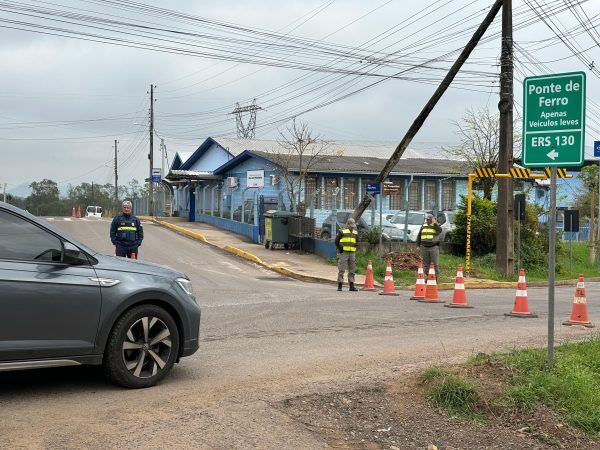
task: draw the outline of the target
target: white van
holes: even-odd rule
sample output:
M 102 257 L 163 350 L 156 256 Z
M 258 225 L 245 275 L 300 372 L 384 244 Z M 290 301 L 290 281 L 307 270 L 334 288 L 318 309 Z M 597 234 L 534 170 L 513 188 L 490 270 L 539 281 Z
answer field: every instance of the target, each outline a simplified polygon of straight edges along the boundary
M 87 206 L 86 211 L 85 217 L 90 217 L 101 218 L 102 216 L 102 207 L 98 206 Z

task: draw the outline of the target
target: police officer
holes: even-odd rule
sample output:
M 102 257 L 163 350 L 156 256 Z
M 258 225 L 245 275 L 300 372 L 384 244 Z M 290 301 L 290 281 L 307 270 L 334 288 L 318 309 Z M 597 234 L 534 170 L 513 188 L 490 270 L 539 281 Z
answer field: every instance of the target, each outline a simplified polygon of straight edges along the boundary
M 436 279 L 439 275 L 439 270 L 438 265 L 439 255 L 440 233 L 442 232 L 442 228 L 437 222 L 433 214 L 426 214 L 426 223 L 421 228 L 417 237 L 417 247 L 421 249 L 421 253 L 424 266 L 428 270 L 430 263 L 433 263 L 435 267 Z
M 112 244 L 116 246 L 116 256 L 119 256 L 131 258 L 131 254 L 134 253 L 137 260 L 138 252 L 138 248 L 141 244 L 143 239 L 143 229 L 138 218 L 132 215 L 132 204 L 129 200 L 122 203 L 122 213 L 113 218 L 110 231 L 110 236 Z
M 355 255 L 358 243 L 358 232 L 356 229 L 356 224 L 354 219 L 350 217 L 347 221 L 344 229 L 339 230 L 336 236 L 335 244 L 339 252 L 338 269 L 338 291 L 341 291 L 343 283 L 345 270 L 348 270 L 348 281 L 350 286 L 349 291 L 357 291 L 354 285 L 355 277 Z

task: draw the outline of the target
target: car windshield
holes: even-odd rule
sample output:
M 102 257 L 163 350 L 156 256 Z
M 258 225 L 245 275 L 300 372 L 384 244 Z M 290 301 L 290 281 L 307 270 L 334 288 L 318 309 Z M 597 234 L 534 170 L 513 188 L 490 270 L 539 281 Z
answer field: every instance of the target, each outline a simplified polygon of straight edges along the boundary
M 424 222 L 424 213 L 409 213 L 408 218 L 408 225 L 422 225 Z M 397 214 L 392 218 L 391 222 L 395 224 L 404 224 L 406 220 L 406 214 Z

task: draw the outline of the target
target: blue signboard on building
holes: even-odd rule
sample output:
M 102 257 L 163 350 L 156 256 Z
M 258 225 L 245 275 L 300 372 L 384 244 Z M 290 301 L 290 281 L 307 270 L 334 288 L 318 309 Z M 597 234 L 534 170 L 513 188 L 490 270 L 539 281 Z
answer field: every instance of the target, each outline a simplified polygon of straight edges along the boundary
M 366 184 L 366 192 L 373 195 L 376 195 L 381 193 L 381 184 L 379 183 L 375 183 L 371 184 Z
M 594 141 L 594 157 L 600 157 L 600 141 Z

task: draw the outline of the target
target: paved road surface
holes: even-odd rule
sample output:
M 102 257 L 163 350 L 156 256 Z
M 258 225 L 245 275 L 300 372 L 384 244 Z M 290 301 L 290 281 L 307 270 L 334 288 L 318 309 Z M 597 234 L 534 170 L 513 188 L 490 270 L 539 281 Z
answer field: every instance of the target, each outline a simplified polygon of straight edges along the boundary
M 319 448 L 326 443 L 284 414 L 278 405 L 283 399 L 308 393 L 350 389 L 354 386 L 400 376 L 425 365 L 458 362 L 475 353 L 545 343 L 547 289 L 529 289 L 531 310 L 540 313 L 540 319 L 512 319 L 502 315 L 512 309 L 514 290 L 471 291 L 466 294 L 474 309 L 459 310 L 408 301 L 406 291 L 399 297 L 385 297 L 370 293 L 337 293 L 334 287 L 291 280 L 148 222 L 140 258 L 171 266 L 189 274 L 203 310 L 200 351 L 181 362 L 161 385 L 148 390 L 130 391 L 108 385 L 97 368 L 71 368 L 0 374 L 0 448 L 160 447 L 224 448 L 258 446 L 265 448 Z M 92 247 L 106 253 L 113 253 L 108 237 L 109 220 L 48 219 Z M 569 315 L 574 288 L 557 288 L 557 340 L 586 336 L 594 331 L 559 326 Z M 593 321 L 600 317 L 600 308 L 594 300 L 600 292 L 600 286 L 592 282 L 588 286 L 589 312 Z M 440 296 L 450 302 L 452 292 L 442 292 Z

